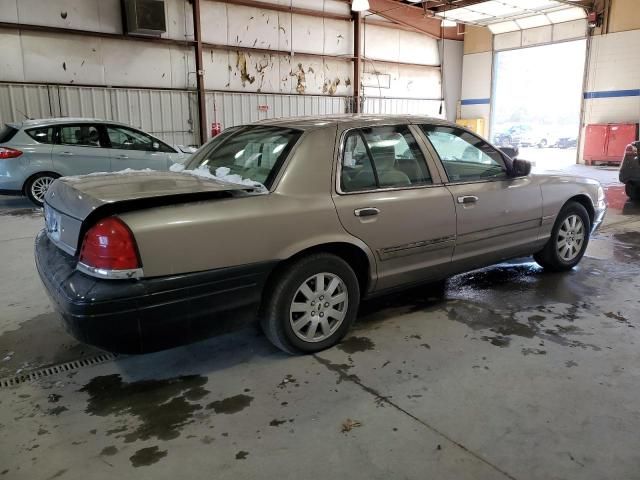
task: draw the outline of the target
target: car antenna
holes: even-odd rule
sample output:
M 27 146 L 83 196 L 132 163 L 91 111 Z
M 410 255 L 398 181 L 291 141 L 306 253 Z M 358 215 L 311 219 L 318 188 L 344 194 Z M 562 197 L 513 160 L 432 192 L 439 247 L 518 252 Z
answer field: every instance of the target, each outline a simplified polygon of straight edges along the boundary
M 23 112 L 17 109 L 15 110 L 26 118 L 25 119 L 29 120 L 33 120 L 34 119 L 30 117 Z

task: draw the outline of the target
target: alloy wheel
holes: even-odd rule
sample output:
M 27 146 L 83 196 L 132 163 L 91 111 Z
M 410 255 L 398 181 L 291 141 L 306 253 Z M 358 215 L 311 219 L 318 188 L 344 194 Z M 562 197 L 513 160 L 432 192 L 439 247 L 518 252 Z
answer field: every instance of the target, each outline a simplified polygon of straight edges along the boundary
M 32 182 L 31 187 L 31 193 L 34 199 L 40 202 L 44 202 L 44 197 L 48 189 L 55 179 L 55 178 L 47 176 L 42 176 L 37 178 Z
M 314 275 L 305 280 L 296 291 L 291 304 L 289 318 L 293 332 L 297 337 L 306 342 L 319 342 L 326 339 L 336 332 L 345 319 L 348 308 L 348 292 L 345 282 L 336 274 L 325 272 Z
M 556 247 L 559 257 L 566 262 L 570 262 L 576 258 L 580 253 L 585 240 L 585 229 L 583 221 L 579 216 L 574 214 L 567 217 L 561 225 L 558 234 L 556 242 Z

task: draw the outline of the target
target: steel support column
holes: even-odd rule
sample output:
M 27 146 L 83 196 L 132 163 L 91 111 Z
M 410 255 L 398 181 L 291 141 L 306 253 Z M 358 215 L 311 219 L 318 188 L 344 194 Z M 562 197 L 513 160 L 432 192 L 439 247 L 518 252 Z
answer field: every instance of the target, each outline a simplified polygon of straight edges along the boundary
M 193 0 L 193 21 L 194 29 L 195 51 L 196 73 L 197 92 L 198 104 L 199 133 L 201 145 L 205 143 L 208 137 L 207 132 L 206 101 L 204 79 L 202 48 L 201 27 L 200 0 Z
M 360 12 L 353 12 L 354 30 L 354 79 L 353 86 L 354 108 L 354 113 L 361 113 L 361 80 L 362 64 L 361 33 L 362 17 Z

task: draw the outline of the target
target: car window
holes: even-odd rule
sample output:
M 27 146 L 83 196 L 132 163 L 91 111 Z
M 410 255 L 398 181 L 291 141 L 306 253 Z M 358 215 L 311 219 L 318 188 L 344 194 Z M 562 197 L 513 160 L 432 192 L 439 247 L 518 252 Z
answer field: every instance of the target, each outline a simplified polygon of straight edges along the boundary
M 5 125 L 4 127 L 0 128 L 0 143 L 4 143 L 10 141 L 15 135 L 18 131 L 17 129 L 9 125 Z
M 218 137 L 204 146 L 193 155 L 187 166 L 188 170 L 199 169 L 205 169 L 212 175 L 234 183 L 251 183 L 256 182 L 264 185 L 269 188 L 282 163 L 301 135 L 301 131 L 288 128 L 265 126 L 249 126 L 232 131 L 218 141 Z
M 60 143 L 65 145 L 82 146 L 100 147 L 100 134 L 98 125 L 88 124 L 79 124 L 77 125 L 64 125 L 60 127 Z
M 488 180 L 507 177 L 507 172 L 502 155 L 487 143 L 478 137 L 464 130 L 455 127 L 428 125 L 421 125 L 422 129 L 438 154 L 450 181 L 454 182 L 463 181 Z
M 30 129 L 25 131 L 30 137 L 39 143 L 44 144 L 50 144 L 54 143 L 54 127 L 42 127 L 40 128 Z
M 146 134 L 126 127 L 116 126 L 107 126 L 107 134 L 111 144 L 111 148 L 128 150 L 147 151 L 173 152 L 173 149 L 161 142 Z
M 406 187 L 431 184 L 432 180 L 426 165 L 425 159 L 414 137 L 411 133 L 407 125 L 393 126 L 368 127 L 349 132 L 345 138 L 344 142 L 341 175 L 341 190 L 345 192 L 352 192 L 383 188 Z

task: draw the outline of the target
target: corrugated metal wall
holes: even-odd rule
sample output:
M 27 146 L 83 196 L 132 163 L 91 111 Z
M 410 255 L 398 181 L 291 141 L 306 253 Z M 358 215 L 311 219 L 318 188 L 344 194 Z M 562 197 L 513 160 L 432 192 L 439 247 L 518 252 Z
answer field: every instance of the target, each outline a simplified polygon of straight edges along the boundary
M 426 99 L 390 98 L 384 98 L 368 97 L 364 99 L 363 108 L 363 113 L 378 114 L 410 114 L 434 116 L 442 116 L 438 113 L 442 102 L 440 100 Z
M 197 132 L 197 101 L 195 92 L 179 90 L 137 89 L 23 84 L 0 84 L 0 123 L 24 120 L 25 116 L 33 118 L 68 117 L 85 117 L 119 121 L 141 129 L 154 135 L 171 144 L 191 145 L 198 143 Z
M 207 117 L 210 122 L 219 122 L 224 128 L 270 118 L 290 117 L 347 113 L 351 111 L 352 97 L 302 95 L 268 94 L 235 93 L 216 91 L 207 93 L 206 99 L 207 111 Z
M 70 86 L 0 83 L 0 124 L 24 120 L 25 116 L 32 118 L 68 117 L 85 117 L 119 121 L 141 129 L 154 135 L 171 144 L 198 145 L 197 95 L 194 91 Z M 224 128 L 270 118 L 325 115 L 348 113 L 352 111 L 352 97 L 316 95 L 263 94 L 210 91 L 206 94 L 207 117 L 209 122 L 219 122 Z M 418 99 L 376 98 L 370 97 L 365 99 L 363 109 L 364 113 L 385 114 L 417 114 L 437 116 L 440 105 L 440 100 Z

